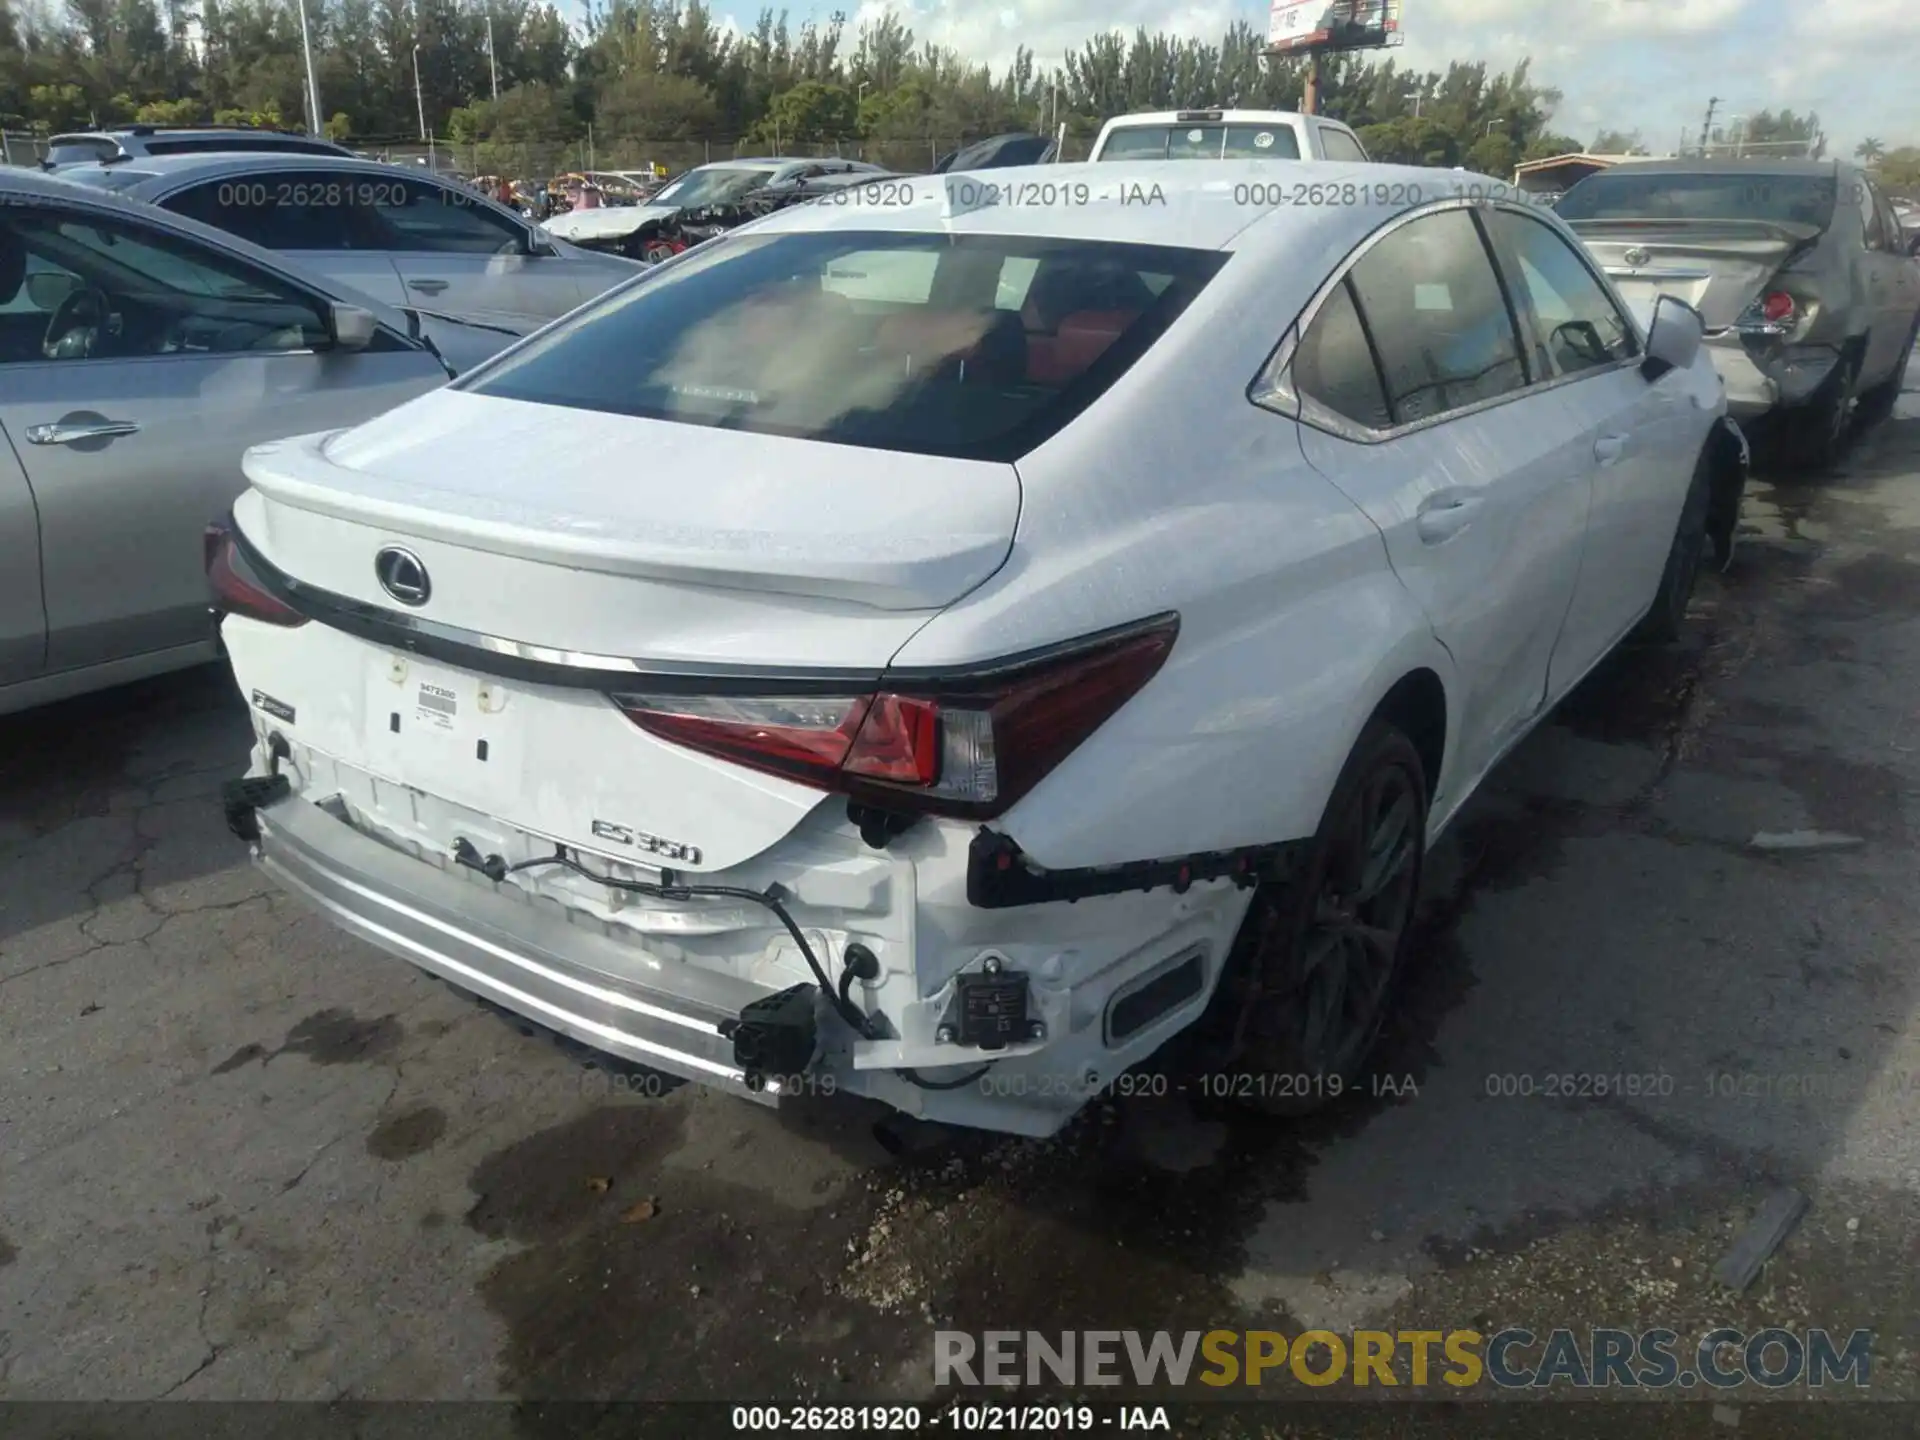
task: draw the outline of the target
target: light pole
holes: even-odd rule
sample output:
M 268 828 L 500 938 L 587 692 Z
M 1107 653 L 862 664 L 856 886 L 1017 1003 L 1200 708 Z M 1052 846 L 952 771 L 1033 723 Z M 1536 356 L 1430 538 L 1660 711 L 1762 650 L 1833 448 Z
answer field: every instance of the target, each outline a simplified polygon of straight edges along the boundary
M 305 69 L 310 133 L 318 138 L 324 134 L 320 109 L 315 66 L 311 43 L 305 0 L 299 0 L 299 16 Z
M 1413 116 L 1416 120 L 1420 118 L 1423 92 L 1417 88 L 1408 92 L 1405 98 L 1411 100 L 1414 108 Z
M 486 39 L 493 101 L 497 103 L 499 96 L 497 68 L 494 46 L 493 20 L 490 12 L 486 18 Z
M 419 62 L 420 46 L 416 43 L 412 48 L 413 69 L 419 125 L 419 138 L 423 143 L 428 139 L 424 108 L 424 100 L 420 74 Z
M 1735 137 L 1734 146 L 1734 158 L 1742 158 L 1743 156 L 1747 117 L 1745 114 L 1736 114 L 1729 117 L 1729 123 Z

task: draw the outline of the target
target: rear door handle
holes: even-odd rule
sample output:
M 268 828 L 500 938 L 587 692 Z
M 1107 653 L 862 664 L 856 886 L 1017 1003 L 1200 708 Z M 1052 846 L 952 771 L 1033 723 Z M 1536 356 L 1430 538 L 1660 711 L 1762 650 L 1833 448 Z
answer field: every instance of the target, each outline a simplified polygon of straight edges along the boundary
M 1593 449 L 1595 459 L 1603 467 L 1616 463 L 1625 452 L 1627 441 L 1626 435 L 1610 435 L 1601 438 L 1595 442 Z
M 1422 542 L 1431 545 L 1441 543 L 1459 534 L 1471 524 L 1483 502 L 1482 497 L 1470 494 L 1443 494 L 1431 497 L 1423 503 L 1416 518 L 1416 530 Z
M 93 422 L 57 422 L 32 425 L 27 428 L 26 435 L 29 442 L 36 445 L 68 445 L 83 441 L 132 435 L 138 433 L 140 426 L 134 422 L 105 420 Z
M 421 279 L 408 281 L 409 288 L 428 294 L 437 294 L 448 288 L 449 282 L 443 280 Z

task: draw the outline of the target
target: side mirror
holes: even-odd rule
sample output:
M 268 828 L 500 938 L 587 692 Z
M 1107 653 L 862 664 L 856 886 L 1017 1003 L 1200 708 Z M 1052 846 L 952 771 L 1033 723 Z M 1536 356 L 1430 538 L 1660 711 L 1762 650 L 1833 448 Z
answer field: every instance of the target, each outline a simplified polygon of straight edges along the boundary
M 1656 381 L 1670 370 L 1690 368 L 1697 356 L 1704 337 L 1704 324 L 1698 310 L 1673 296 L 1661 295 L 1656 302 L 1641 373 L 1650 381 Z
M 1920 257 L 1920 231 L 1916 231 L 1910 236 L 1907 247 L 1907 253 L 1911 256 Z
M 531 258 L 556 258 L 559 252 L 551 240 L 534 230 L 528 230 L 525 235 L 523 254 Z
M 336 303 L 327 308 L 327 327 L 334 349 L 352 352 L 364 350 L 372 341 L 378 329 L 378 318 L 371 312 L 356 306 Z

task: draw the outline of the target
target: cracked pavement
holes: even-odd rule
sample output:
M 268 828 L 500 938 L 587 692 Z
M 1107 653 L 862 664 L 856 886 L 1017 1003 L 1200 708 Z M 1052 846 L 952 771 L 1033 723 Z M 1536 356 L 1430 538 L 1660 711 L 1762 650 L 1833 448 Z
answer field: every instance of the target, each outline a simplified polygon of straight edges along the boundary
M 1915 828 L 1920 807 L 1920 397 L 1912 394 L 1829 481 L 1757 477 L 1734 571 L 1703 583 L 1687 643 L 1617 656 L 1502 768 L 1435 854 L 1420 952 L 1377 1063 L 1390 1088 L 1287 1126 L 1166 1099 L 1103 1103 L 1047 1145 L 881 1126 L 879 1110 L 842 1100 L 773 1113 L 636 1074 L 592 1070 L 322 923 L 262 881 L 224 828 L 215 792 L 243 764 L 248 722 L 223 672 L 184 674 L 0 722 L 0 1396 L 21 1398 L 384 1399 L 441 1397 L 870 1398 L 926 1392 L 934 1322 L 962 1328 L 1665 1325 L 1685 1333 L 1718 1323 L 1876 1329 L 1875 1394 L 1920 1396 L 1920 1040 Z M 1812 1196 L 1811 1212 L 1746 1295 L 1721 1292 L 1707 1273 L 1760 1200 L 1784 1183 Z M 1655 1076 L 1637 1095 L 1547 1097 L 1548 1076 Z M 1844 836 L 1803 852 L 1756 850 L 1756 833 Z

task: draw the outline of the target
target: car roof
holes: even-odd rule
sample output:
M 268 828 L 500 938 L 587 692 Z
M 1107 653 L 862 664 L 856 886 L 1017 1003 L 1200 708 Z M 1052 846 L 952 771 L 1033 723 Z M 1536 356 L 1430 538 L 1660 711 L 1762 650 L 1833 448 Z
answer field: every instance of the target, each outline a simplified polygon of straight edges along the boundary
M 1183 111 L 1142 112 L 1112 117 L 1105 125 L 1114 128 L 1192 123 L 1257 123 L 1288 122 L 1305 117 L 1301 113 L 1276 110 L 1202 107 Z M 1341 124 L 1329 117 L 1320 116 L 1323 123 Z
M 127 186 L 121 193 L 138 194 L 144 190 L 172 189 L 177 184 L 266 168 L 290 170 L 321 169 L 379 176 L 407 175 L 416 177 L 425 174 L 452 184 L 458 179 L 420 166 L 408 166 L 344 155 L 265 150 L 249 150 L 135 157 L 112 165 L 113 170 L 145 177 L 137 184 Z
M 1376 163 L 1225 160 L 1214 161 L 1075 162 L 901 178 L 912 199 L 883 206 L 792 206 L 752 224 L 755 233 L 835 230 L 1033 236 L 1223 250 L 1235 249 L 1257 227 L 1263 243 L 1300 244 L 1304 252 L 1349 234 L 1356 240 L 1390 216 L 1422 203 L 1468 193 L 1503 194 L 1513 188 L 1484 175 Z M 1299 164 L 1327 200 L 1317 204 L 1286 204 L 1274 175 L 1289 164 Z

